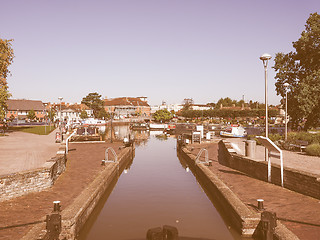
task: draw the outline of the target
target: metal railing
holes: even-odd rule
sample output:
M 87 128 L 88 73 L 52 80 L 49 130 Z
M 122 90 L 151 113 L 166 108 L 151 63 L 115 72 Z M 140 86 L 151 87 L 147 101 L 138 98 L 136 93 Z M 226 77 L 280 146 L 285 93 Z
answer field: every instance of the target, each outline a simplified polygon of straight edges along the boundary
M 74 130 L 74 131 L 66 140 L 66 154 L 68 154 L 68 146 L 69 140 L 72 136 L 76 134 L 76 130 Z
M 106 162 L 116 162 L 114 163 L 118 162 L 118 157 L 116 153 L 112 147 L 108 147 L 105 152 L 105 159 L 103 160 L 102 161 L 103 166 Z M 114 157 L 114 160 L 109 160 L 109 150 L 111 151 Z
M 201 162 L 203 161 L 200 161 L 201 154 L 204 152 L 205 152 L 205 160 L 204 162 L 208 164 L 210 163 L 209 160 L 208 153 L 207 149 L 203 148 L 199 151 L 199 152 L 196 157 L 196 162 L 202 163 Z

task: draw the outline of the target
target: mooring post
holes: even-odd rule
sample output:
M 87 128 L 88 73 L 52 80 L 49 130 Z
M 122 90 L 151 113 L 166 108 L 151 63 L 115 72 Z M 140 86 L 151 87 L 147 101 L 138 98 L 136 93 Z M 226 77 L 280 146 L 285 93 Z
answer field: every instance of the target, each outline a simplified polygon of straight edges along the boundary
M 166 225 L 164 226 L 163 227 L 163 239 L 170 240 L 177 240 L 179 239 L 178 235 L 178 231 L 176 227 Z
M 276 213 L 267 211 L 263 211 L 261 215 L 261 231 L 262 239 L 265 240 L 273 240 L 273 236 L 275 231 L 277 217 L 276 219 Z
M 60 205 L 60 201 L 54 201 L 54 207 L 52 213 L 46 216 L 46 228 L 47 232 L 46 237 L 48 237 L 44 239 L 53 240 L 59 240 L 59 236 L 61 231 L 61 216 L 60 211 L 61 206 Z
M 178 235 L 178 231 L 176 227 L 165 225 L 164 224 L 163 228 L 160 227 L 149 229 L 147 233 L 147 240 L 177 240 L 179 239 Z
M 153 228 L 148 230 L 146 239 L 149 240 L 163 240 L 162 228 L 160 227 L 156 227 L 158 228 Z

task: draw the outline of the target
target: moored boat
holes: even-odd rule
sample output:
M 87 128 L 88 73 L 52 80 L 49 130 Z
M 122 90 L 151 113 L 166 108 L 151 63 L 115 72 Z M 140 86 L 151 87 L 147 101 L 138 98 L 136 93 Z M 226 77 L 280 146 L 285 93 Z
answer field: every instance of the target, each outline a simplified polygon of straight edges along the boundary
M 246 130 L 242 127 L 238 125 L 232 125 L 221 131 L 220 132 L 220 136 L 225 137 L 229 137 L 238 138 L 245 137 L 247 134 Z

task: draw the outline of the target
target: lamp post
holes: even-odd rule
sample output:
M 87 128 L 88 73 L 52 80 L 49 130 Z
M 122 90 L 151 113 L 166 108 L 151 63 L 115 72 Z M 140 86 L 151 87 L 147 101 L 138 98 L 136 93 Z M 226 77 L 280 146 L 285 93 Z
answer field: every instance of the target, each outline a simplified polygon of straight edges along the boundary
M 265 135 L 268 139 L 268 100 L 267 83 L 267 70 L 268 62 L 271 58 L 271 55 L 264 53 L 264 54 L 260 56 L 260 58 L 263 62 L 263 64 L 265 72 Z M 269 149 L 265 148 L 265 161 L 269 160 L 268 159 L 268 150 Z
M 45 129 L 45 135 L 46 133 L 46 109 L 47 103 L 42 104 L 44 105 L 44 115 Z
M 62 123 L 61 118 L 61 102 L 63 98 L 64 97 L 58 97 L 58 98 L 60 102 L 60 109 L 59 113 L 60 111 L 59 122 L 60 136 L 61 138 L 62 136 L 62 134 L 61 121 Z
M 284 84 L 285 90 L 285 100 L 286 98 L 285 103 L 285 141 L 287 141 L 287 134 L 288 130 L 287 125 L 287 117 L 288 119 L 287 114 L 287 107 L 288 103 L 287 100 L 287 96 L 289 84 L 287 83 Z
M 17 110 L 17 127 L 18 125 L 18 116 L 19 112 L 18 114 L 19 110 L 18 108 Z

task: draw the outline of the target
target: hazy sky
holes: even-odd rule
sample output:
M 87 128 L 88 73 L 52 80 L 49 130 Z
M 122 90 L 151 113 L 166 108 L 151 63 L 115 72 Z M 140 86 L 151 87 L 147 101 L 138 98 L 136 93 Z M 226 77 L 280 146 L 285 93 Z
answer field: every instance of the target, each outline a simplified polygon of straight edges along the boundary
M 310 13 L 320 12 L 320 0 L 270 0 L 266 1 L 252 0 L 215 1 L 211 0 L 103 0 L 42 0 L 36 1 L 0 0 L 0 38 L 14 39 L 13 46 L 16 58 L 10 68 L 12 76 L 8 78 L 9 89 L 14 98 L 22 98 L 58 102 L 58 97 L 62 96 L 66 102 L 78 102 L 90 92 L 99 92 L 103 97 L 138 96 L 147 96 L 151 105 L 160 104 L 163 99 L 168 103 L 181 103 L 184 98 L 193 98 L 196 103 L 216 102 L 221 96 L 239 100 L 244 96 L 248 100 L 264 102 L 264 70 L 259 56 L 266 52 L 274 57 L 275 53 L 293 51 L 292 42 L 298 40 Z M 273 59 L 269 64 L 269 104 L 279 104 L 280 97 L 276 96 L 274 82 L 275 71 L 270 67 L 274 65 Z

